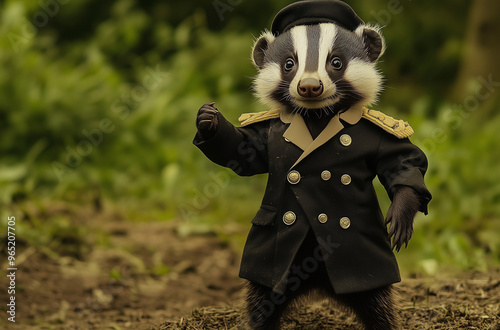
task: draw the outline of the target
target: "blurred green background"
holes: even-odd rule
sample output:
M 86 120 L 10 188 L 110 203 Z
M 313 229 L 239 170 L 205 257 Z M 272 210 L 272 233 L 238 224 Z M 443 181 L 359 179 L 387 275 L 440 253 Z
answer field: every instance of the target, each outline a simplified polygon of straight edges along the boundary
M 86 212 L 119 212 L 128 221 L 178 221 L 181 235 L 214 232 L 240 250 L 251 219 L 258 208 L 264 190 L 266 177 L 241 178 L 209 162 L 192 144 L 196 111 L 202 104 L 213 101 L 229 120 L 236 124 L 240 113 L 267 110 L 254 99 L 251 88 L 252 78 L 256 73 L 250 61 L 252 41 L 270 25 L 275 12 L 292 1 L 278 0 L 218 0 L 212 1 L 134 0 L 102 1 L 94 0 L 0 1 L 0 231 L 4 234 L 8 215 L 16 215 L 19 238 L 29 245 L 52 247 L 56 241 L 63 244 L 68 237 L 83 244 L 96 236 L 71 216 L 56 209 L 62 204 Z M 426 180 L 434 197 L 427 216 L 418 215 L 410 247 L 398 255 L 403 271 L 433 273 L 442 268 L 485 269 L 490 265 L 498 265 L 500 254 L 500 184 L 499 117 L 500 73 L 498 58 L 500 51 L 500 2 L 483 0 L 370 0 L 349 0 L 350 4 L 365 21 L 383 26 L 388 48 L 379 65 L 385 77 L 385 90 L 376 109 L 409 121 L 417 132 L 411 140 L 426 151 L 431 165 Z M 377 185 L 384 213 L 389 205 L 386 193 Z

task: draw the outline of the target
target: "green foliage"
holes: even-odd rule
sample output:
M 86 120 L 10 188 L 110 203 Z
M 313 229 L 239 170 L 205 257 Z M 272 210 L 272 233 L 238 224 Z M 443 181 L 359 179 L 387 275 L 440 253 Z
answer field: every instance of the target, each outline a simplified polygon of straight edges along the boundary
M 250 79 L 256 73 L 249 60 L 253 38 L 270 25 L 272 15 L 290 1 L 244 1 L 221 14 L 211 1 L 199 3 L 121 0 L 108 3 L 91 0 L 70 1 L 60 5 L 56 14 L 48 15 L 37 1 L 4 1 L 0 13 L 0 101 L 0 207 L 4 219 L 8 212 L 16 212 L 32 221 L 23 228 L 25 238 L 40 247 L 49 242 L 75 242 L 74 249 L 60 252 L 80 255 L 87 244 L 85 229 L 64 217 L 36 217 L 21 206 L 28 201 L 63 200 L 89 206 L 105 202 L 119 208 L 133 221 L 180 219 L 184 224 L 180 230 L 186 234 L 211 231 L 235 222 L 247 224 L 259 206 L 265 184 L 265 176 L 241 178 L 209 162 L 191 143 L 195 133 L 194 120 L 197 108 L 212 100 L 233 124 L 241 113 L 265 110 L 253 98 Z M 387 78 L 386 89 L 378 108 L 395 116 L 402 111 L 417 131 L 413 141 L 427 150 L 430 162 L 427 183 L 434 196 L 429 216 L 417 218 L 414 240 L 400 258 L 406 269 L 432 270 L 437 263 L 465 267 L 485 267 L 486 263 L 500 257 L 499 227 L 500 197 L 496 128 L 500 123 L 497 117 L 486 123 L 474 119 L 481 109 L 462 118 L 461 125 L 447 117 L 451 108 L 445 97 L 456 76 L 462 54 L 466 15 L 470 1 L 464 1 L 458 6 L 452 1 L 400 1 L 398 9 L 391 8 L 392 1 L 379 0 L 370 2 L 354 0 L 350 3 L 366 21 L 383 25 L 388 48 L 379 67 Z M 47 22 L 40 24 L 33 19 L 39 12 L 46 13 Z M 389 201 L 379 187 L 383 209 L 387 209 Z M 161 274 L 170 271 L 159 263 L 155 273 Z
M 464 113 L 459 105 L 443 105 L 439 110 L 439 116 L 434 120 L 423 119 L 423 113 L 427 112 L 430 101 L 426 99 L 415 103 L 409 120 L 417 127 L 415 136 L 411 139 L 424 150 L 429 159 L 429 170 L 426 177 L 426 183 L 433 195 L 433 199 L 429 205 L 429 216 L 419 215 L 415 222 L 415 233 L 408 250 L 400 253 L 399 260 L 404 269 L 413 270 L 418 269 L 431 273 L 438 271 L 440 266 L 450 266 L 486 270 L 488 266 L 498 261 L 500 256 L 500 239 L 496 234 L 500 229 L 499 221 L 500 211 L 498 204 L 500 194 L 498 177 L 500 173 L 495 166 L 500 160 L 500 155 L 491 152 L 498 143 L 494 132 L 500 123 L 500 117 L 494 118 L 486 124 L 477 120 L 478 113 Z

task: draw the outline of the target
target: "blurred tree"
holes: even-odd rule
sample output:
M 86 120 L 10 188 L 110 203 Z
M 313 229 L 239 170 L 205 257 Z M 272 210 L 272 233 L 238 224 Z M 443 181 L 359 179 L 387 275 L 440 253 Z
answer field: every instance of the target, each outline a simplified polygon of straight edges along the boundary
M 498 57 L 500 53 L 500 1 L 480 0 L 474 0 L 468 21 L 464 52 L 459 76 L 455 83 L 452 96 L 455 100 L 462 101 L 465 95 L 474 95 L 478 92 L 478 88 L 485 88 L 482 94 L 476 95 L 483 101 L 487 101 L 488 105 L 496 104 L 499 93 L 492 92 L 500 86 L 500 65 Z M 489 117 L 490 113 L 486 113 L 484 117 Z

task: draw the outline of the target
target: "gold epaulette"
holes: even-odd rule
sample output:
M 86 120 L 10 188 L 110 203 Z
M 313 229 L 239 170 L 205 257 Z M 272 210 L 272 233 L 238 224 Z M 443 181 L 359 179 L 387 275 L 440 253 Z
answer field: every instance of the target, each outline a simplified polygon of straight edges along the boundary
M 238 119 L 242 127 L 258 122 L 259 122 L 275 118 L 277 118 L 281 115 L 279 110 L 270 110 L 268 111 L 264 111 L 256 113 L 245 113 L 241 115 Z
M 366 119 L 385 130 L 387 132 L 394 135 L 400 139 L 407 138 L 414 134 L 414 131 L 408 122 L 402 120 L 398 120 L 379 111 L 364 108 L 363 111 L 362 117 Z

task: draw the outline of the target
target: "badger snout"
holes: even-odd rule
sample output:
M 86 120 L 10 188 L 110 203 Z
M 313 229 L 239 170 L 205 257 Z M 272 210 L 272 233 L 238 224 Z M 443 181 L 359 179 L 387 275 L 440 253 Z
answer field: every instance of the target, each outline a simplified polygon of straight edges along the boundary
M 300 81 L 297 87 L 297 91 L 299 95 L 305 98 L 314 98 L 318 97 L 322 95 L 324 90 L 323 83 L 319 80 L 312 78 L 305 78 Z

